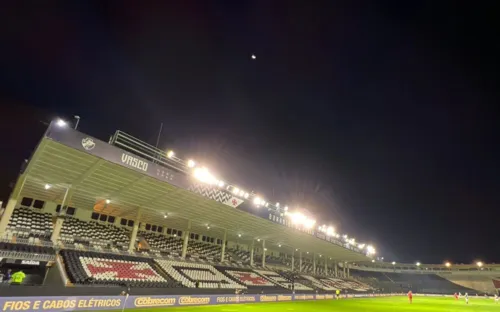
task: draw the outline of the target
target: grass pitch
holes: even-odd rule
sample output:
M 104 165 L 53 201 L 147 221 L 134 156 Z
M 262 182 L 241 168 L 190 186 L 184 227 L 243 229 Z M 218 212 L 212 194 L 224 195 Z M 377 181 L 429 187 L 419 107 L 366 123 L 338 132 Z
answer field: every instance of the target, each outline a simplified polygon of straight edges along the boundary
M 286 312 L 290 311 L 321 312 L 388 312 L 392 311 L 433 312 L 448 312 L 463 311 L 486 312 L 500 312 L 500 304 L 496 304 L 493 299 L 488 299 L 471 297 L 467 306 L 464 299 L 456 300 L 452 298 L 414 297 L 411 305 L 406 297 L 391 297 L 389 298 L 373 298 L 333 300 L 321 301 L 307 301 L 297 302 L 275 303 L 239 304 L 194 307 L 135 309 L 127 311 L 140 312 L 213 312 L 266 312 L 275 311 Z

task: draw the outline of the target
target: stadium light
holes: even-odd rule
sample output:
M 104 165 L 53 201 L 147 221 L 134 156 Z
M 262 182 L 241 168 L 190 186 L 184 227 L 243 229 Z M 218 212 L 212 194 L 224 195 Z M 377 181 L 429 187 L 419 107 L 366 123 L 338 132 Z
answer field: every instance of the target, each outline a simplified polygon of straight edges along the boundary
M 61 127 L 65 127 L 67 126 L 67 122 L 62 119 L 58 119 L 56 122 L 56 124 L 57 126 L 63 128 Z
M 326 234 L 329 236 L 333 236 L 335 233 L 335 229 L 331 226 L 329 226 L 326 231 Z
M 420 262 L 416 262 L 416 266 L 418 267 L 422 264 Z
M 393 260 L 392 265 L 395 265 L 397 263 L 394 261 Z
M 218 186 L 220 187 L 224 187 L 225 183 L 225 182 L 221 180 L 219 181 L 218 182 Z
M 233 187 L 233 191 L 232 189 L 233 194 L 237 195 L 239 192 L 240 191 L 239 188 L 235 187 Z
M 110 204 L 111 201 L 108 199 L 105 200 L 106 204 Z
M 306 253 L 309 254 L 309 252 Z
M 479 267 L 482 267 L 483 266 L 483 262 L 479 261 L 475 264 Z
M 363 249 L 365 246 L 365 244 L 360 244 L 359 243 L 358 248 Z
M 165 219 L 168 217 L 166 213 L 164 216 Z
M 277 246 L 281 248 L 282 245 L 280 244 Z
M 210 226 L 207 226 L 207 230 L 211 229 L 210 228 Z
M 296 248 L 295 251 L 298 251 L 300 249 Z
M 218 180 L 210 173 L 208 169 L 203 167 L 204 168 L 195 168 L 193 174 L 194 177 L 198 180 L 204 183 L 211 184 L 209 185 L 216 184 Z
M 450 267 L 451 265 L 451 263 L 450 262 L 446 262 L 445 265 L 446 267 Z
M 245 191 L 241 190 L 240 189 L 239 196 L 243 197 L 245 195 Z
M 280 203 L 278 201 L 275 206 L 279 208 L 280 207 Z
M 267 251 L 267 248 L 264 248 L 264 251 Z
M 240 234 L 238 234 L 238 236 L 240 239 L 242 235 Z
M 285 206 L 284 209 L 286 211 L 288 211 L 288 206 Z
M 167 157 L 170 159 L 172 159 L 175 155 L 174 151 L 170 150 L 167 152 Z
M 374 252 L 376 252 L 374 247 L 370 245 L 369 244 L 366 248 L 368 254 L 371 255 L 376 253 Z
M 51 188 L 51 185 L 49 184 L 45 184 L 44 186 L 45 190 L 47 190 Z
M 258 241 L 259 242 L 260 242 L 260 238 L 256 240 Z
M 376 261 L 373 259 L 370 261 L 373 263 Z
M 255 205 L 259 205 L 261 204 L 263 200 L 259 197 L 258 196 L 254 198 L 253 202 Z
M 196 162 L 194 160 L 190 159 L 189 159 L 187 163 L 187 166 L 190 168 L 192 168 L 196 166 Z
M 313 227 L 316 222 L 315 220 L 311 219 L 306 219 L 304 223 L 304 226 L 309 229 Z

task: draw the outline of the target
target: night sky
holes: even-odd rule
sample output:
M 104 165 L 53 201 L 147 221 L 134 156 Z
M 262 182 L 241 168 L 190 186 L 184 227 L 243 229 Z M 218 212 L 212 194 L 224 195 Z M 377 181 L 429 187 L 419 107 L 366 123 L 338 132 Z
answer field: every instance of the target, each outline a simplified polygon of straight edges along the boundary
M 302 1 L 120 1 L 3 1 L 0 10 L 0 129 L 2 133 L 0 195 L 5 201 L 22 160 L 28 157 L 52 117 L 81 115 L 80 130 L 105 140 L 118 128 L 154 144 L 161 122 L 165 123 L 159 147 L 176 151 L 179 157 L 194 158 L 233 183 L 263 195 L 267 199 L 306 209 L 360 240 L 372 242 L 387 261 L 441 263 L 446 260 L 467 263 L 477 260 L 500 263 L 499 235 L 500 158 L 498 117 L 500 54 L 498 14 L 493 2 L 419 1 L 370 2 Z

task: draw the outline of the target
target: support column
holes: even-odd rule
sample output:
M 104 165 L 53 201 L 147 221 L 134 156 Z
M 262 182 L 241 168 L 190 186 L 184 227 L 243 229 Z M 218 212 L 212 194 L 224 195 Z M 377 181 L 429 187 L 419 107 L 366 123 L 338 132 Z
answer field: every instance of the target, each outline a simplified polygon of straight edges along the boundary
M 250 252 L 250 265 L 253 266 L 254 264 L 254 242 L 255 242 L 252 238 L 252 242 Z
M 338 265 L 337 261 L 334 261 L 334 273 L 335 277 L 338 277 Z
M 329 275 L 328 272 L 327 259 L 325 256 L 324 265 L 324 273 L 327 277 Z
M 137 212 L 136 219 L 135 218 L 134 223 L 133 229 L 132 231 L 128 249 L 129 251 L 133 251 L 134 250 L 138 232 L 141 214 L 141 208 L 139 208 Z
M 1 217 L 0 222 L 0 238 L 1 236 L 2 238 L 6 231 L 8 224 L 13 212 L 15 207 L 17 204 L 17 198 L 14 199 L 12 198 L 8 200 L 6 207 Z
M 295 268 L 293 267 L 295 266 L 294 263 L 294 258 L 295 260 L 294 256 L 294 252 L 292 250 L 291 263 L 291 268 L 292 272 L 293 272 Z
M 346 263 L 348 262 L 343 262 L 343 276 L 345 279 L 346 275 Z
M 64 217 L 62 216 L 58 216 L 55 223 L 53 231 L 51 237 L 51 241 L 55 244 L 57 244 L 64 221 Z
M 227 230 L 224 230 L 224 234 L 222 242 L 221 253 L 221 262 L 225 261 L 224 260 L 225 255 L 225 251 L 227 235 Z
M 347 278 L 350 278 L 350 266 L 348 262 L 347 265 Z
M 25 173 L 23 176 L 19 177 L 7 203 L 5 210 L 1 216 L 0 223 L 0 238 L 4 236 L 9 222 L 20 195 L 25 183 L 27 176 Z
M 299 272 L 302 272 L 302 251 L 299 251 Z
M 188 223 L 187 228 L 184 232 L 184 236 L 182 249 L 181 256 L 182 259 L 185 259 L 187 253 L 187 249 L 189 240 L 191 225 L 191 220 L 188 220 Z
M 265 244 L 265 240 L 262 240 L 262 248 L 263 252 L 262 259 L 262 266 L 264 269 L 266 262 L 265 263 L 266 256 L 266 251 Z
M 316 274 L 316 253 L 313 253 L 313 273 Z

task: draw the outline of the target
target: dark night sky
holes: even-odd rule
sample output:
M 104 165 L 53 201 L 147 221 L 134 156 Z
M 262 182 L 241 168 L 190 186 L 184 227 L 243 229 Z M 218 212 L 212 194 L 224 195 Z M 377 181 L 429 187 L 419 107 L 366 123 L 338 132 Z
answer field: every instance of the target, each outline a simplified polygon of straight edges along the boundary
M 499 27 L 494 2 L 416 2 L 400 1 L 378 4 L 349 1 L 174 1 L 118 1 L 5 1 L 1 3 L 0 96 L 0 128 L 2 134 L 0 193 L 5 200 L 20 163 L 29 154 L 44 130 L 43 122 L 57 115 L 69 118 L 76 113 L 82 117 L 80 130 L 106 140 L 118 128 L 153 143 L 161 121 L 165 123 L 160 148 L 174 148 L 178 155 L 195 157 L 229 180 L 280 202 L 307 208 L 359 239 L 373 242 L 386 260 L 434 262 L 500 261 L 500 248 L 496 248 L 500 186 L 498 106 L 499 101 Z

